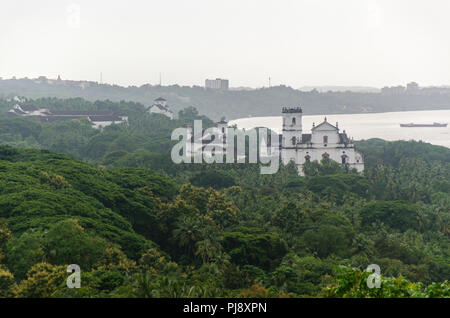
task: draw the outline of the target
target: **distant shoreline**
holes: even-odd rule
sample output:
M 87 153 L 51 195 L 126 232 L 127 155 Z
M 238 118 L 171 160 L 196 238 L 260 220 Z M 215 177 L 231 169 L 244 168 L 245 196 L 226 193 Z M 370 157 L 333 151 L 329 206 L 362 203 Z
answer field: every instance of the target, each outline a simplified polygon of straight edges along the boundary
M 450 109 L 444 110 L 406 111 L 376 113 L 350 114 L 326 114 L 328 121 L 332 123 L 338 122 L 340 129 L 345 130 L 352 137 L 356 140 L 365 140 L 374 138 L 378 138 L 390 141 L 401 140 L 416 140 L 450 148 L 450 126 L 444 127 L 412 127 L 407 129 L 400 127 L 399 123 L 409 122 L 426 123 L 441 122 L 450 123 Z M 228 125 L 235 125 L 239 128 L 251 129 L 257 127 L 266 127 L 278 133 L 281 133 L 281 114 L 278 116 L 267 116 L 246 118 L 242 118 L 230 121 Z M 310 131 L 314 123 L 322 122 L 324 114 L 318 115 L 303 115 L 303 131 L 306 132 Z
M 450 108 L 446 109 L 427 109 L 415 110 L 393 111 L 374 112 L 360 113 L 316 113 L 318 114 L 312 113 L 304 113 L 304 117 L 311 116 L 318 116 L 323 115 L 321 116 L 346 115 L 358 115 L 379 114 L 387 114 L 391 113 L 395 114 L 398 113 L 419 112 L 445 111 L 450 111 Z M 229 122 L 245 119 L 256 118 L 278 117 L 281 117 L 281 113 L 279 116 L 275 115 L 244 117 L 234 119 L 230 119 Z M 450 117 L 449 120 L 449 125 L 450 123 Z
M 155 98 L 162 97 L 166 99 L 170 109 L 175 114 L 187 107 L 195 107 L 199 113 L 217 121 L 224 117 L 228 120 L 251 117 L 272 116 L 278 115 L 282 106 L 302 106 L 305 115 L 364 114 L 413 111 L 444 110 L 450 109 L 450 88 L 422 88 L 415 90 L 405 90 L 399 93 L 393 88 L 378 92 L 331 91 L 321 92 L 316 90 L 304 91 L 285 86 L 280 86 L 251 90 L 218 90 L 208 89 L 198 86 L 157 86 L 147 85 L 126 87 L 85 81 L 48 80 L 44 81 L 19 80 L 0 80 L 0 96 L 7 97 L 14 95 L 22 96 L 33 99 L 51 97 L 66 99 L 73 98 L 82 98 L 92 102 L 109 100 L 117 102 L 122 101 L 130 101 L 140 103 L 146 106 L 150 106 Z

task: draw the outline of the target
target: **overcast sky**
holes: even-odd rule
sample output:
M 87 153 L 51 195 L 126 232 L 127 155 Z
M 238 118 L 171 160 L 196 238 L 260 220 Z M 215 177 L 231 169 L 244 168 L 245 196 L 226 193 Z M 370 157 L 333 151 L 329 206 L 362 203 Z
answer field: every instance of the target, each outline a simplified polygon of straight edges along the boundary
M 243 86 L 258 87 L 267 86 L 269 75 L 272 79 L 272 85 L 285 84 L 293 87 L 323 85 L 357 85 L 378 87 L 402 84 L 414 80 L 423 85 L 450 85 L 450 0 L 197 0 L 115 0 L 82 0 L 76 1 L 54 0 L 0 0 L 0 77 L 36 77 L 41 75 L 56 78 L 59 73 L 63 79 L 82 79 L 98 81 L 102 71 L 104 82 L 126 85 L 158 84 L 161 71 L 163 84 L 203 85 L 205 78 L 228 78 L 232 87 Z

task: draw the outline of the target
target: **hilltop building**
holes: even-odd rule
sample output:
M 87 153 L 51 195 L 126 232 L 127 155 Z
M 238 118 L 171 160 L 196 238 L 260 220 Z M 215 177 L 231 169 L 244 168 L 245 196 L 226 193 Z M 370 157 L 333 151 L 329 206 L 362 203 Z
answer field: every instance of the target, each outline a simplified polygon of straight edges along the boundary
M 229 88 L 229 80 L 225 79 L 216 78 L 215 80 L 206 79 L 205 82 L 205 88 L 209 89 L 224 90 L 228 90 Z
M 355 168 L 358 172 L 362 172 L 364 168 L 363 158 L 361 154 L 356 151 L 354 147 L 353 140 L 348 137 L 345 130 L 341 133 L 337 122 L 335 126 L 328 122 L 326 116 L 323 122 L 316 126 L 313 124 L 310 134 L 303 134 L 302 119 L 302 108 L 283 108 L 282 113 L 283 123 L 281 141 L 281 160 L 283 164 L 287 164 L 292 160 L 296 165 L 301 176 L 303 173 L 303 166 L 306 162 L 316 160 L 320 162 L 324 158 L 328 158 L 351 168 Z
M 170 110 L 165 99 L 161 97 L 158 98 L 154 100 L 154 104 L 150 106 L 147 110 L 147 113 L 152 114 L 150 113 L 160 114 L 164 115 L 168 117 L 172 120 L 174 116 L 173 112 L 171 111 Z

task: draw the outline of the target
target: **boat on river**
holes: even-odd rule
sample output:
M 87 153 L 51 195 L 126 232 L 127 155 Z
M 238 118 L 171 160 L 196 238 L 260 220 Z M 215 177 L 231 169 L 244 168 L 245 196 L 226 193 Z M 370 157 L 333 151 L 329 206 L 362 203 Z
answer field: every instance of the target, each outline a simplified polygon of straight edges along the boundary
M 436 122 L 432 124 L 416 124 L 412 123 L 404 124 L 400 124 L 400 127 L 447 127 L 448 124 L 446 123 L 436 123 Z

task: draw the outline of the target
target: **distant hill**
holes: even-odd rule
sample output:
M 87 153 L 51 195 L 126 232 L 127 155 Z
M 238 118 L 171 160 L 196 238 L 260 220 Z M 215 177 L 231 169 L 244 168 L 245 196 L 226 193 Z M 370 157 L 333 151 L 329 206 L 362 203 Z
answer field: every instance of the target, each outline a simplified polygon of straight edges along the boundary
M 298 90 L 285 86 L 280 86 L 250 90 L 231 90 L 227 91 L 207 90 L 198 86 L 156 86 L 148 85 L 123 87 L 118 85 L 100 84 L 95 82 L 51 80 L 9 79 L 11 80 L 0 80 L 0 97 L 26 96 L 30 98 L 51 97 L 66 98 L 81 97 L 91 101 L 100 100 L 122 101 L 123 100 L 139 102 L 145 105 L 151 105 L 155 99 L 161 96 L 166 99 L 171 110 L 176 114 L 181 110 L 190 106 L 196 107 L 199 112 L 215 120 L 225 116 L 228 120 L 251 116 L 266 116 L 279 115 L 282 106 L 302 106 L 305 114 L 369 113 L 374 112 L 403 111 L 441 109 L 450 109 L 450 93 L 445 91 L 431 91 L 426 94 L 389 94 L 365 92 L 333 91 L 321 92 L 317 90 L 305 91 Z
M 326 92 L 330 91 L 335 92 L 344 92 L 348 91 L 352 92 L 373 93 L 380 93 L 380 88 L 361 86 L 303 86 L 298 89 L 301 91 L 310 91 L 315 89 L 316 90 L 320 92 Z

